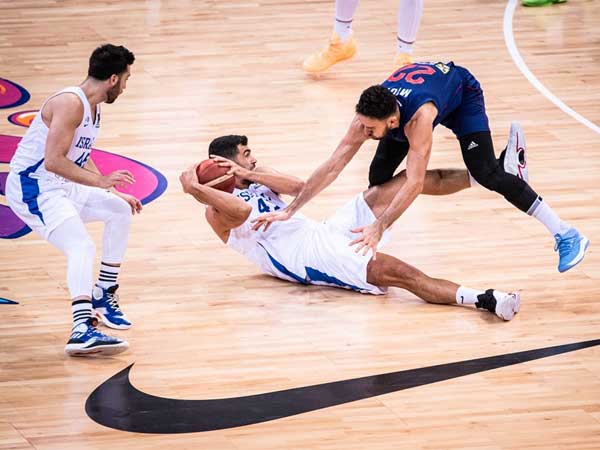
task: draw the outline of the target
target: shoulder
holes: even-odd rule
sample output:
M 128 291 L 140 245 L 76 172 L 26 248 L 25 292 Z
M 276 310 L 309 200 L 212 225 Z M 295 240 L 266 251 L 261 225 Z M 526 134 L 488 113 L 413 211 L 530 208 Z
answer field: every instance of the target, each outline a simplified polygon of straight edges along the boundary
M 69 92 L 64 92 L 56 95 L 48 100 L 44 107 L 43 114 L 50 120 L 58 119 L 60 122 L 79 125 L 83 117 L 84 109 L 83 103 L 76 94 Z
M 418 115 L 426 117 L 435 117 L 437 114 L 438 110 L 434 102 L 430 100 L 422 104 L 417 110 L 415 114 L 415 115 L 419 114 Z

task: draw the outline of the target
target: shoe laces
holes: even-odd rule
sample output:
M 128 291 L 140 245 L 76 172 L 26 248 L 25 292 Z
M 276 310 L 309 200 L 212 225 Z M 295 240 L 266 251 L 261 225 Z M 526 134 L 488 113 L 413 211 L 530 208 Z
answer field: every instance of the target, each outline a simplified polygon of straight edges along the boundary
M 558 251 L 560 255 L 564 252 L 568 253 L 572 248 L 576 240 L 576 236 L 570 237 L 564 237 L 557 234 L 555 237 L 555 241 L 554 251 Z
M 107 302 L 115 312 L 121 312 L 120 307 L 118 303 L 119 297 L 117 293 L 115 292 L 107 292 Z

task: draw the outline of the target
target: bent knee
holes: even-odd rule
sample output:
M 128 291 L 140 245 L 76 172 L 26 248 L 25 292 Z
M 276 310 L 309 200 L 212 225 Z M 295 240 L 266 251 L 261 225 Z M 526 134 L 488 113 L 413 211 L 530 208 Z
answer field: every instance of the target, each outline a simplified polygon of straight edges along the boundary
M 66 252 L 68 258 L 78 258 L 89 259 L 94 260 L 96 250 L 95 245 L 93 241 L 90 237 L 85 237 L 87 238 L 82 239 L 76 243 L 68 247 Z
M 132 218 L 132 211 L 131 207 L 129 203 L 123 199 L 117 196 L 113 196 L 108 203 L 107 206 L 108 212 L 109 210 L 110 219 L 117 220 L 120 222 L 127 224 L 131 222 Z
M 470 172 L 472 177 L 476 180 L 477 183 L 486 188 L 493 191 L 498 191 L 502 183 L 502 179 L 503 179 L 505 175 L 505 171 L 500 165 L 496 164 L 495 166 L 490 167 L 486 167 L 486 169 L 473 172 Z

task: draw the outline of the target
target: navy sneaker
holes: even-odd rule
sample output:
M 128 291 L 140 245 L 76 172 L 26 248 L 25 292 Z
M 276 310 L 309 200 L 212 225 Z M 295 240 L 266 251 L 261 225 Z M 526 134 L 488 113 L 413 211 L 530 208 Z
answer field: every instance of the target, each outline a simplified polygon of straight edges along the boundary
M 65 348 L 65 353 L 70 356 L 78 356 L 101 355 L 105 356 L 118 354 L 128 349 L 129 344 L 125 341 L 105 335 L 97 330 L 96 326 L 98 322 L 96 318 L 91 318 L 86 322 L 79 325 L 73 329 L 69 340 Z
M 570 269 L 583 260 L 586 251 L 589 245 L 589 240 L 578 232 L 575 228 L 570 228 L 562 234 L 556 234 L 554 237 L 556 242 L 554 250 L 559 252 L 559 260 L 558 271 L 562 273 Z
M 92 299 L 92 306 L 95 316 L 107 326 L 114 329 L 126 329 L 130 328 L 132 324 L 120 309 L 118 302 L 119 297 L 116 292 L 119 286 L 115 285 L 105 289 L 97 285 L 93 288 Z

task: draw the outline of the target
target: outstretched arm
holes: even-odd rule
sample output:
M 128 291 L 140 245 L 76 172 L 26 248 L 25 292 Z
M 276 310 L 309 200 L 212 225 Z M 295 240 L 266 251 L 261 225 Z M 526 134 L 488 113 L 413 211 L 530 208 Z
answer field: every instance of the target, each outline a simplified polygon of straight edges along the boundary
M 254 219 L 255 224 L 253 228 L 256 230 L 264 225 L 266 230 L 271 222 L 281 220 L 287 220 L 292 216 L 303 206 L 334 181 L 345 167 L 352 159 L 367 138 L 363 126 L 356 116 L 355 116 L 346 134 L 339 144 L 334 152 L 325 163 L 318 167 L 306 181 L 296 198 L 284 210 L 266 214 Z
M 375 222 L 367 226 L 355 228 L 351 231 L 363 234 L 349 244 L 352 245 L 358 244 L 356 249 L 357 253 L 362 250 L 364 255 L 371 249 L 375 259 L 376 249 L 384 230 L 390 227 L 411 204 L 423 190 L 425 183 L 426 172 L 431 152 L 433 136 L 433 123 L 437 114 L 437 108 L 431 103 L 426 103 L 418 109 L 414 116 L 407 124 L 404 130 L 410 144 L 410 148 L 407 157 L 406 181 L 398 191 L 391 202 Z
M 197 181 L 196 170 L 197 164 L 183 172 L 180 176 L 180 180 L 184 192 L 191 195 L 199 202 L 209 206 L 206 211 L 206 216 L 207 220 L 215 232 L 224 243 L 228 241 L 230 230 L 239 226 L 246 221 L 251 212 L 251 206 L 233 195 L 201 184 Z

